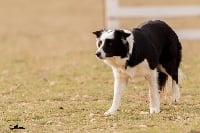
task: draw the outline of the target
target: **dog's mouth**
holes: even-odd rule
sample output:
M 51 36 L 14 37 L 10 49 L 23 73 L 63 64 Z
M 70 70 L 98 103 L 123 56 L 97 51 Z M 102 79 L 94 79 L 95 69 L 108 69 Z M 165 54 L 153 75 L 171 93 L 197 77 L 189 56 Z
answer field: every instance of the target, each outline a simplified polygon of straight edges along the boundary
M 106 59 L 100 56 L 96 56 L 97 58 L 101 60 Z
M 103 60 L 104 59 L 113 57 L 113 56 L 106 53 L 102 54 L 101 52 L 97 52 L 96 55 L 97 58 Z

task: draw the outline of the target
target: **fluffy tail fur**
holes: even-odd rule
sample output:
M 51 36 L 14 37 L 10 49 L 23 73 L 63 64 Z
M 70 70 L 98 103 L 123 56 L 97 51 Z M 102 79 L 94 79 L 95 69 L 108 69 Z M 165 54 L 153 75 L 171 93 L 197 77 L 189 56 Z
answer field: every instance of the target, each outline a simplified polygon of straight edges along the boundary
M 159 90 L 162 91 L 164 90 L 166 84 L 167 78 L 168 80 L 168 75 L 164 74 L 166 73 L 160 72 L 158 74 L 158 78 Z

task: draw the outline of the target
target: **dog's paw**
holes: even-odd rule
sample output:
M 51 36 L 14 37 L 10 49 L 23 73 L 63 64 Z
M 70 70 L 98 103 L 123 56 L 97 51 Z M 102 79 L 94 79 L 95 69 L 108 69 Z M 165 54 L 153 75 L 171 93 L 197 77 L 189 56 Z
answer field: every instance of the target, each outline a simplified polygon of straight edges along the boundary
M 172 94 L 172 99 L 174 102 L 178 102 L 180 98 L 180 92 L 178 91 Z
M 109 116 L 115 114 L 116 111 L 113 111 L 109 110 L 103 114 L 106 116 Z
M 157 113 L 161 112 L 160 111 L 160 110 L 161 109 L 157 108 L 150 107 L 150 114 Z

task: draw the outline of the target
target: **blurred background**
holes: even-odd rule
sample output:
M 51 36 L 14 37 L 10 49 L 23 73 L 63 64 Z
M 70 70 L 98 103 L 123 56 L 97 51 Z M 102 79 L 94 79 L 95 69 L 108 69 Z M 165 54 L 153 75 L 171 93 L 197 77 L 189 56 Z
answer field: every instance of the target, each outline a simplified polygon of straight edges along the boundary
M 34 56 L 42 56 L 46 54 L 61 54 L 67 52 L 81 50 L 86 50 L 92 46 L 91 33 L 94 29 L 101 27 L 103 22 L 102 9 L 102 1 L 87 0 L 83 2 L 76 1 L 72 1 L 60 0 L 59 1 L 53 0 L 19 0 L 15 1 L 9 0 L 5 1 L 1 0 L 0 3 L 0 23 L 1 21 L 0 30 L 0 45 L 1 53 L 7 52 L 8 48 L 14 50 L 13 52 L 19 52 L 19 54 L 31 54 Z
M 86 0 L 82 2 L 76 0 L 72 1 L 60 0 L 59 1 L 53 0 L 16 0 L 18 1 L 6 0 L 7 1 L 0 0 L 0 11 L 0 52 L 6 54 L 3 59 L 7 59 L 6 56 L 13 55 L 16 57 L 22 55 L 26 56 L 26 55 L 40 58 L 44 56 L 54 55 L 56 56 L 62 54 L 64 55 L 71 52 L 90 51 L 94 50 L 94 43 L 95 39 L 91 32 L 105 27 L 104 16 L 104 9 L 103 0 L 94 1 L 92 0 Z M 125 6 L 158 5 L 199 5 L 200 3 L 198 0 L 183 1 L 183 0 L 170 0 L 166 1 L 156 0 L 145 1 L 143 0 L 121 0 L 119 5 Z M 186 18 L 180 18 L 164 19 L 167 23 L 176 29 L 183 28 L 200 28 L 200 17 L 184 17 Z M 149 19 L 145 18 L 140 18 L 138 19 L 121 19 L 120 22 L 121 28 L 130 28 L 135 27 L 142 22 L 143 22 Z

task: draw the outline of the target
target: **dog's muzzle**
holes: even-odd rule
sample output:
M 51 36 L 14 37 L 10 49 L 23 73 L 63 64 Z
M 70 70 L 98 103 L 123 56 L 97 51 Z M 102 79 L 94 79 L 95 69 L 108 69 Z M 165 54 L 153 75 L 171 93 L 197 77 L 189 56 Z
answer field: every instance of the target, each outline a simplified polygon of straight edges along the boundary
M 96 53 L 96 57 L 100 59 L 103 59 L 101 52 L 97 51 Z
M 102 49 L 98 49 L 96 52 L 96 57 L 100 59 L 105 59 L 106 58 L 106 54 Z
M 98 58 L 101 57 L 101 52 L 96 52 L 96 55 Z

